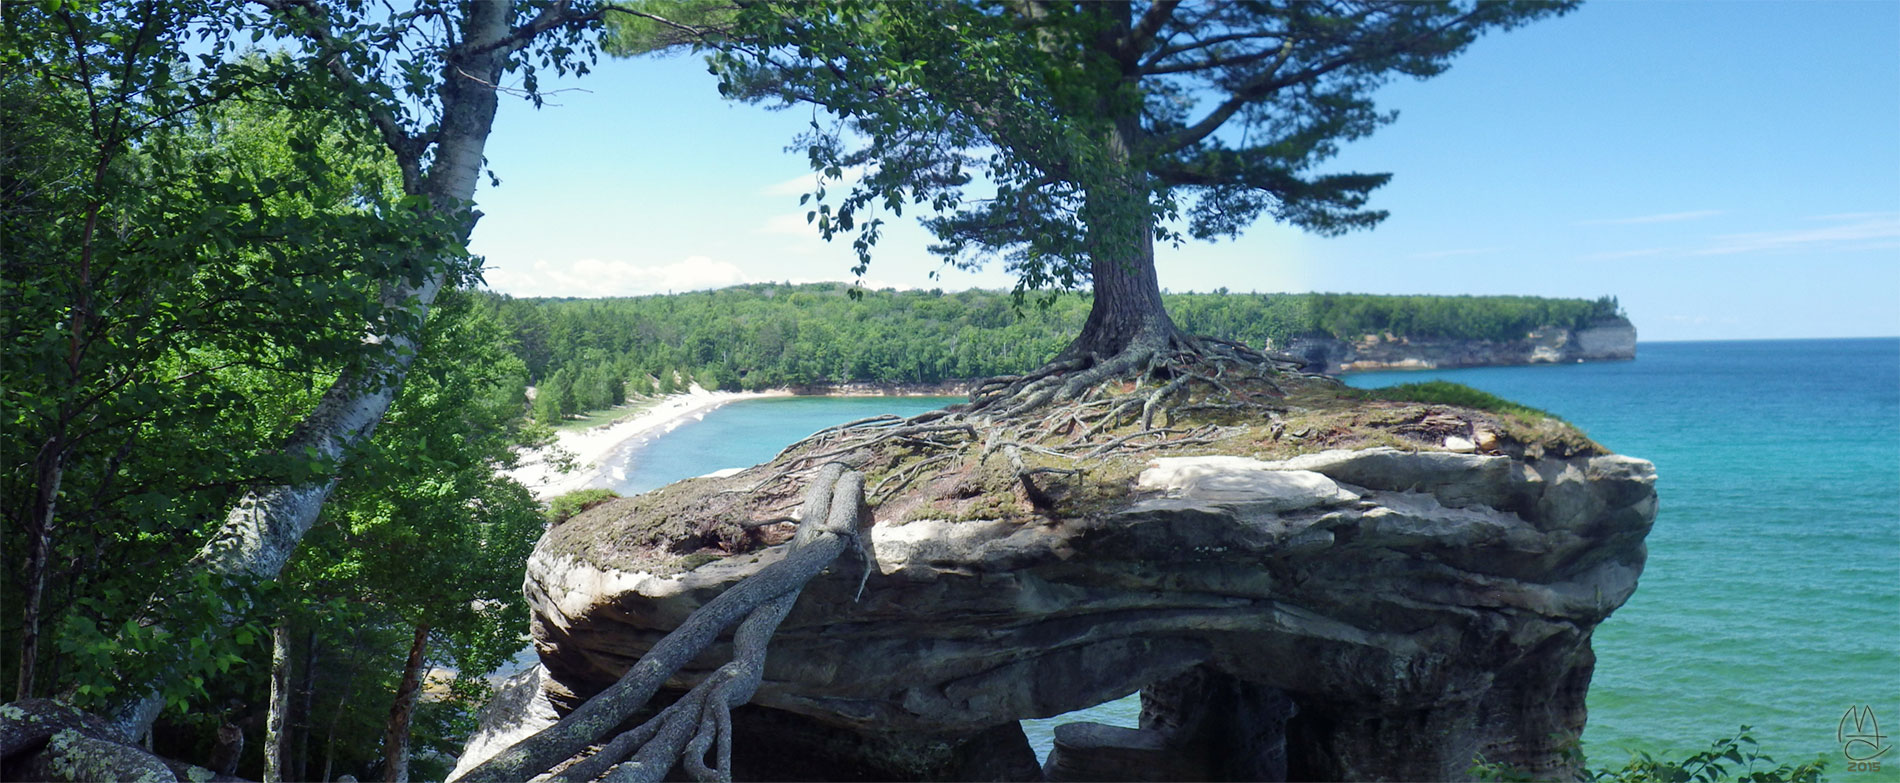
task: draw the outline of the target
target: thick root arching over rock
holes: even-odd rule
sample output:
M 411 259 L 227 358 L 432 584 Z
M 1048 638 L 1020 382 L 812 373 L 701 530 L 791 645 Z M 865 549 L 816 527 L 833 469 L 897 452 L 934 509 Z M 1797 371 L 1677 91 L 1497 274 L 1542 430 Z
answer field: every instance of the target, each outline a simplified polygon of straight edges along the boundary
M 797 533 L 786 557 L 723 593 L 699 609 L 630 668 L 620 681 L 548 728 L 517 743 L 463 775 L 458 781 L 520 781 L 553 771 L 553 780 L 586 781 L 602 777 L 610 781 L 660 781 L 678 764 L 698 781 L 731 781 L 731 709 L 747 703 L 760 684 L 768 641 L 792 608 L 805 584 L 845 552 L 866 519 L 862 475 L 832 462 L 820 468 L 812 478 Z M 641 711 L 664 684 L 736 621 L 732 660 L 648 720 L 609 739 L 612 729 Z

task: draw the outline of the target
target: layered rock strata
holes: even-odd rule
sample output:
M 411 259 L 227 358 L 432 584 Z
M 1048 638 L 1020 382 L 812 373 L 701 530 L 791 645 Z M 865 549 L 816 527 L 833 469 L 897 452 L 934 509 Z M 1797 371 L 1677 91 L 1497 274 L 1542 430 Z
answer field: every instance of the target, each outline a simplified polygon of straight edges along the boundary
M 1142 736 L 1069 729 L 1079 746 L 1179 755 L 1217 747 L 1226 767 L 1182 767 L 1182 779 L 1459 779 L 1479 754 L 1544 777 L 1568 774 L 1564 745 L 1580 735 L 1592 664 L 1591 631 L 1634 591 L 1656 507 L 1653 467 L 1643 460 L 1610 455 L 1533 459 L 1379 448 L 1315 453 L 1277 462 L 1222 456 L 1155 459 L 1114 510 L 1078 518 L 877 521 L 864 531 L 861 557 L 812 582 L 772 643 L 765 679 L 738 731 L 757 775 L 783 778 L 1001 779 L 1037 776 L 1016 720 L 1062 714 L 1146 689 Z M 569 527 L 550 530 L 528 565 L 527 586 L 550 699 L 569 706 L 604 687 L 697 606 L 782 555 L 782 545 L 721 559 L 666 577 L 591 562 L 588 542 L 564 540 Z M 715 648 L 677 683 L 685 687 L 730 652 Z M 1102 769 L 1070 754 L 1067 764 L 1089 777 Z
M 1304 371 L 1334 374 L 1346 372 L 1397 369 L 1422 369 L 1629 360 L 1636 358 L 1636 328 L 1625 318 L 1604 320 L 1580 329 L 1545 326 L 1515 340 L 1471 340 L 1371 334 L 1351 341 L 1324 335 L 1300 337 L 1271 348 L 1301 360 Z

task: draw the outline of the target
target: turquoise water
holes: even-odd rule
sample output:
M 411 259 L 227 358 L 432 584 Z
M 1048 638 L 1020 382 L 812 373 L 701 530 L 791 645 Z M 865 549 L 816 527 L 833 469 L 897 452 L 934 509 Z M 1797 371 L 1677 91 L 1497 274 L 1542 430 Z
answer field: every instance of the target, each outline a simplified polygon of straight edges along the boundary
M 1765 749 L 1785 761 L 1825 754 L 1840 780 L 1874 777 L 1845 771 L 1836 732 L 1848 706 L 1866 704 L 1893 729 L 1900 726 L 1900 339 L 1642 343 L 1635 362 L 1364 374 L 1347 379 L 1362 388 L 1439 378 L 1464 383 L 1563 416 L 1611 450 L 1649 459 L 1657 465 L 1660 511 L 1648 541 L 1649 559 L 1635 596 L 1597 630 L 1586 749 L 1599 763 L 1620 760 L 1624 749 L 1692 749 L 1749 723 Z
M 620 477 L 613 488 L 624 495 L 645 492 L 679 480 L 730 468 L 743 468 L 773 459 L 783 448 L 820 429 L 859 419 L 886 414 L 909 416 L 965 401 L 963 397 L 791 397 L 745 400 L 725 405 L 641 445 L 629 454 L 619 455 L 621 464 L 606 466 Z
M 1839 780 L 1872 780 L 1891 773 L 1846 773 L 1835 732 L 1849 705 L 1869 705 L 1894 736 L 1900 728 L 1900 339 L 1643 343 L 1634 362 L 1360 374 L 1348 379 L 1362 388 L 1442 378 L 1463 383 L 1563 416 L 1615 451 L 1651 459 L 1658 466 L 1661 512 L 1649 540 L 1649 562 L 1635 597 L 1598 629 L 1586 749 L 1599 764 L 1619 761 L 1626 749 L 1693 750 L 1748 723 L 1765 750 L 1783 761 L 1826 755 Z M 621 491 L 643 491 L 680 478 L 761 462 L 808 432 L 871 414 L 921 412 L 950 402 L 944 398 L 807 398 L 735 402 L 635 452 Z M 1039 753 L 1046 753 L 1053 724 L 1079 719 L 1133 726 L 1139 706 L 1133 697 L 1060 718 L 1023 723 Z M 1900 758 L 1884 759 L 1883 770 L 1900 769 Z

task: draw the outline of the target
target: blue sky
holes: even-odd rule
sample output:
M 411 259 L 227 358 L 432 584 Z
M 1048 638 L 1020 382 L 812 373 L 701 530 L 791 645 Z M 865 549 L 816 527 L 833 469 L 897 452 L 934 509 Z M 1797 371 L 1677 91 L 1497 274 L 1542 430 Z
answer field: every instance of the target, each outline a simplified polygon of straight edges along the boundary
M 1346 148 L 1327 169 L 1394 172 L 1372 204 L 1393 214 L 1376 230 L 1324 239 L 1262 221 L 1237 240 L 1159 249 L 1158 275 L 1170 290 L 1306 291 L 1619 297 L 1646 341 L 1900 335 L 1900 1 L 1862 2 L 1598 2 L 1558 19 L 1483 38 L 1437 79 L 1395 82 L 1380 92 L 1381 107 L 1399 110 L 1399 121 Z M 486 255 L 491 288 L 521 296 L 633 296 L 755 281 L 849 280 L 850 249 L 817 240 L 797 202 L 811 181 L 803 156 L 783 149 L 812 116 L 808 107 L 778 112 L 722 101 L 698 56 L 606 61 L 539 112 L 524 104 L 505 104 L 487 152 L 502 187 L 483 186 L 473 250 Z M 973 273 L 946 268 L 922 250 L 928 238 L 906 218 L 881 241 L 867 283 L 878 287 L 1006 288 L 1014 281 L 999 267 Z

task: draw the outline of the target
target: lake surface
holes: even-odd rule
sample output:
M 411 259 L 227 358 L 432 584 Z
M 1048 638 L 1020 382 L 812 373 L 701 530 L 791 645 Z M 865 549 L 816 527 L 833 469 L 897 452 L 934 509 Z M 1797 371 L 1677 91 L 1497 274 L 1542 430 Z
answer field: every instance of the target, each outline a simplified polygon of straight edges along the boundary
M 605 466 L 616 479 L 613 488 L 624 496 L 644 492 L 681 480 L 729 468 L 749 467 L 772 459 L 785 447 L 821 429 L 864 418 L 887 414 L 910 416 L 964 401 L 964 397 L 786 397 L 743 400 L 716 408 L 616 457 L 620 463 Z
M 1363 388 L 1439 379 L 1461 382 L 1563 416 L 1610 449 L 1656 462 L 1661 506 L 1638 591 L 1594 636 L 1598 663 L 1590 696 L 1586 749 L 1596 764 L 1619 763 L 1627 749 L 1694 750 L 1749 723 L 1764 750 L 1783 762 L 1826 755 L 1838 780 L 1880 777 L 1845 772 L 1836 734 L 1842 715 L 1852 705 L 1869 705 L 1895 736 L 1900 725 L 1900 339 L 1642 343 L 1631 362 L 1358 374 L 1347 381 Z M 734 402 L 635 451 L 620 491 L 644 491 L 678 479 L 767 460 L 789 443 L 817 429 L 879 413 L 911 414 L 943 406 L 956 398 L 796 398 Z M 1133 697 L 1059 718 L 1024 723 L 1039 754 L 1047 753 L 1053 724 L 1079 719 L 1133 726 L 1139 705 Z

